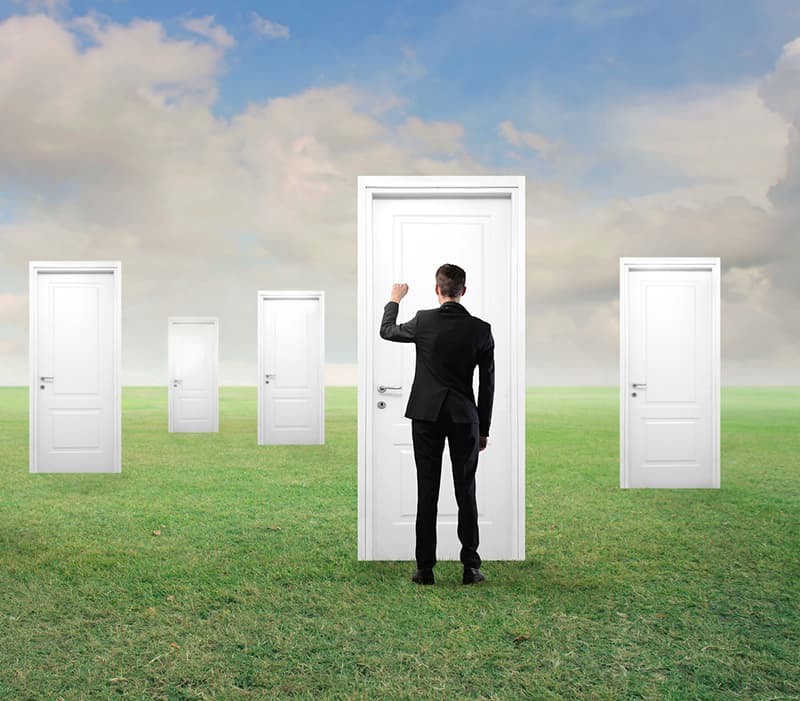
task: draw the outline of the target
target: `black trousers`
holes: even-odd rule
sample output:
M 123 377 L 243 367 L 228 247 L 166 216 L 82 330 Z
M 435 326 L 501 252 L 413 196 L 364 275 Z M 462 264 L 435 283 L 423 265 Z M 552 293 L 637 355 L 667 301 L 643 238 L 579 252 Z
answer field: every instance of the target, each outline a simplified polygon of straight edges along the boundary
M 456 501 L 458 506 L 458 524 L 457 531 L 461 546 L 460 559 L 465 567 L 479 568 L 481 563 L 477 550 L 479 542 L 478 519 L 475 484 L 479 450 L 479 424 L 452 423 L 445 408 L 436 421 L 412 420 L 412 436 L 417 475 L 416 560 L 418 569 L 430 569 L 436 564 L 436 527 L 444 445 L 446 437 L 451 459 Z

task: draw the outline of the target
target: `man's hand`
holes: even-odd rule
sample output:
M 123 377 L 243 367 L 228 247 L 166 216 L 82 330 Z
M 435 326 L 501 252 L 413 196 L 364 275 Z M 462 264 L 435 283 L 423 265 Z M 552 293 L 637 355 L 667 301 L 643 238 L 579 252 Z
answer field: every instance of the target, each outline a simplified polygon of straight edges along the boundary
M 407 293 L 409 288 L 407 284 L 403 283 L 393 283 L 390 299 L 391 301 L 399 303 L 403 299 Z
M 483 451 L 487 447 L 488 441 L 488 436 L 482 436 L 480 437 L 479 438 L 479 451 Z

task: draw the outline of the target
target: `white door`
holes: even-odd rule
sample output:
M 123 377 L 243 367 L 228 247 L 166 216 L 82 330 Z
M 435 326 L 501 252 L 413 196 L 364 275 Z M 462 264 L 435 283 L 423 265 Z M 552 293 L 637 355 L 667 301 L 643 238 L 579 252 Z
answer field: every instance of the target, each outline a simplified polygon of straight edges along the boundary
M 488 448 L 480 454 L 476 481 L 480 536 L 479 553 L 483 559 L 524 559 L 524 289 L 524 178 L 451 178 L 444 182 L 437 179 L 361 178 L 359 185 L 360 378 L 359 391 L 359 558 L 364 559 L 413 560 L 415 543 L 416 475 L 411 436 L 411 422 L 404 416 L 415 368 L 415 345 L 388 342 L 379 337 L 379 326 L 392 283 L 407 282 L 410 290 L 401 304 L 398 324 L 408 320 L 419 310 L 439 306 L 434 290 L 436 269 L 443 263 L 453 263 L 465 268 L 467 292 L 461 302 L 470 313 L 490 323 L 495 341 L 495 396 Z M 449 456 L 445 448 L 439 504 L 437 558 L 458 560 L 457 515 Z
M 622 259 L 621 316 L 622 339 L 621 368 L 621 487 L 719 487 L 719 259 Z
M 120 390 L 119 386 L 120 326 L 119 263 L 99 263 L 31 262 L 30 267 L 30 369 L 30 472 L 120 472 Z
M 324 444 L 324 292 L 308 292 L 258 291 L 258 333 L 259 421 L 258 444 Z
M 218 322 L 217 318 L 173 317 L 168 320 L 169 432 L 218 432 Z

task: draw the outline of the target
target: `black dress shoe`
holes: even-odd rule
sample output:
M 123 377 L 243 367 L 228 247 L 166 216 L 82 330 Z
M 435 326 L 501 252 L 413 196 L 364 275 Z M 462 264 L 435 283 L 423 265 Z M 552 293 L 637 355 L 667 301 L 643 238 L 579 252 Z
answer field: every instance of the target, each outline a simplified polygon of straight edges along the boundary
M 435 582 L 434 577 L 433 570 L 429 569 L 419 569 L 413 574 L 411 579 L 414 583 L 418 584 L 427 585 L 433 585 Z
M 477 568 L 465 567 L 464 570 L 462 580 L 462 584 L 473 584 L 481 582 L 485 580 L 486 578 L 481 571 Z

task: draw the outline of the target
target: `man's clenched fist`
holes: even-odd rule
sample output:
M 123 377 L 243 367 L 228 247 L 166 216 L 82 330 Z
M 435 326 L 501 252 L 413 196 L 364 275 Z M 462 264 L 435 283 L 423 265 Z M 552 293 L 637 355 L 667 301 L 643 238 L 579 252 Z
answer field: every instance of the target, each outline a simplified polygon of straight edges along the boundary
M 395 302 L 399 303 L 403 299 L 407 293 L 409 288 L 407 284 L 403 283 L 393 283 L 390 299 Z

